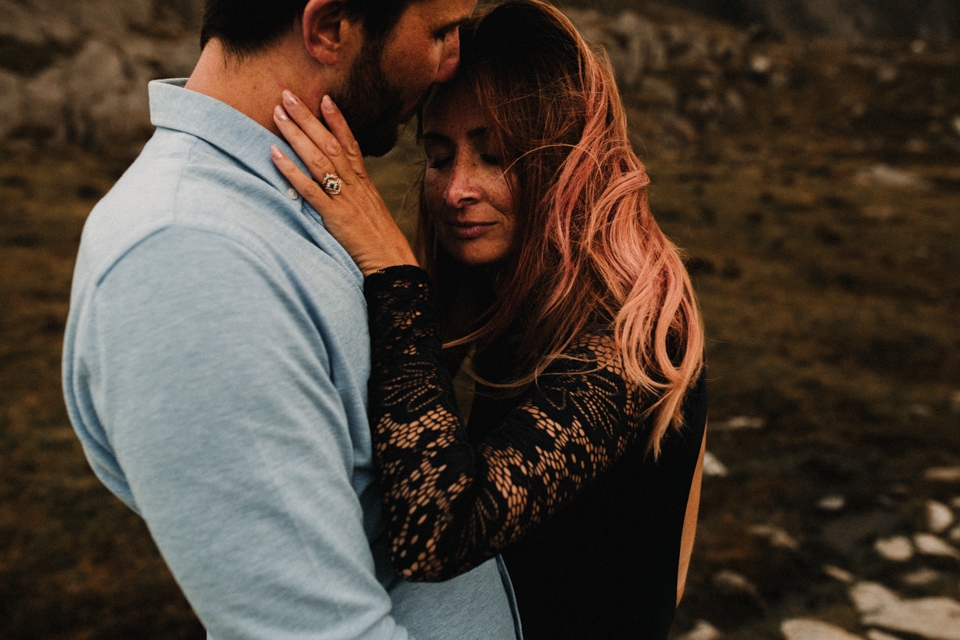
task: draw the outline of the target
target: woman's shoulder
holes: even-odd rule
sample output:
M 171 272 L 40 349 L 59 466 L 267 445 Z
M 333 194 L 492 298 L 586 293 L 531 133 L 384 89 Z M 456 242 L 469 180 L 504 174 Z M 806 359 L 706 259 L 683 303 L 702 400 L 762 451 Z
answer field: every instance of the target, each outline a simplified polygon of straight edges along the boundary
M 562 352 L 561 357 L 570 358 L 579 360 L 584 359 L 590 362 L 595 366 L 601 368 L 617 368 L 622 360 L 622 350 L 617 341 L 613 327 L 609 323 L 591 322 L 572 338 L 568 345 Z

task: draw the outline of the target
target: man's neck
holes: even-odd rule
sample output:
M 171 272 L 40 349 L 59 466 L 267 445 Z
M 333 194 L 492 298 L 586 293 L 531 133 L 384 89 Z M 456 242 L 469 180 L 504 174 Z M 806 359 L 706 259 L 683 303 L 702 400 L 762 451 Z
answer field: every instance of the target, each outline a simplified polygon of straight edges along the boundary
M 326 90 L 319 80 L 320 71 L 300 54 L 298 48 L 285 46 L 283 42 L 264 51 L 242 57 L 238 57 L 228 52 L 218 40 L 214 39 L 207 43 L 194 70 L 186 84 L 186 88 L 217 99 L 244 114 L 279 136 L 273 117 L 274 107 L 280 104 L 282 90 L 288 89 L 297 94 L 314 113 L 318 113 L 320 101 Z

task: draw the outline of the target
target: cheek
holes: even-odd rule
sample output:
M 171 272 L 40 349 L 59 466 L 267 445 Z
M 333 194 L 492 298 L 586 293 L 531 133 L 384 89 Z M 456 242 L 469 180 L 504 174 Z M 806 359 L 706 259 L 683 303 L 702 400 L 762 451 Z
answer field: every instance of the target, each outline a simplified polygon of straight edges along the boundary
M 502 175 L 498 175 L 496 181 L 490 191 L 494 206 L 509 220 L 509 226 L 512 228 L 514 224 L 515 214 L 514 191 L 509 187 L 511 186 L 508 182 Z
M 432 215 L 443 201 L 444 184 L 437 172 L 428 168 L 424 175 L 424 191 L 427 207 Z
M 406 92 L 420 94 L 435 80 L 440 60 L 441 48 L 432 38 L 424 39 L 421 33 L 409 33 L 396 35 L 397 42 L 405 44 L 393 48 L 386 53 L 381 65 L 387 76 L 395 86 Z
M 423 45 L 414 50 L 409 51 L 401 63 L 404 67 L 404 82 L 410 85 L 424 86 L 432 84 L 436 78 L 441 56 L 441 48 L 431 42 Z
M 507 181 L 501 181 L 502 187 L 499 194 L 499 209 L 505 218 L 504 228 L 505 230 L 505 240 L 508 246 L 512 247 L 516 244 L 518 232 L 517 227 L 517 213 L 514 198 L 514 192 Z

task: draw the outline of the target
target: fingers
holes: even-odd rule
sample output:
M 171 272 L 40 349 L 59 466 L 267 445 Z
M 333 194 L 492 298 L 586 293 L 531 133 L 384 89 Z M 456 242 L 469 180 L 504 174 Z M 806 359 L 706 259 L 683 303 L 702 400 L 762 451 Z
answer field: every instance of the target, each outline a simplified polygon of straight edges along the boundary
M 322 188 L 319 184 L 301 170 L 298 165 L 283 153 L 275 144 L 271 149 L 271 156 L 275 164 L 280 171 L 300 194 L 315 206 L 330 196 Z
M 333 134 L 342 146 L 354 172 L 359 176 L 367 176 L 360 148 L 345 118 L 330 96 L 326 94 L 321 101 L 321 109 L 325 121 Z
M 282 97 L 282 106 L 275 109 L 274 118 L 283 134 L 305 162 L 315 159 L 325 170 L 337 173 L 348 183 L 353 182 L 351 173 L 367 179 L 365 167 L 360 149 L 343 115 L 329 96 L 324 96 L 321 102 L 321 110 L 326 126 L 289 90 L 284 90 Z M 322 159 L 317 153 L 318 151 L 326 157 Z
M 282 134 L 286 139 L 307 168 L 311 176 L 320 179 L 327 173 L 339 173 L 337 168 L 324 152 L 320 150 L 315 142 L 303 132 L 297 124 L 291 121 L 282 108 L 278 106 L 275 109 L 274 118 Z M 293 171 L 300 177 L 313 181 L 285 156 L 283 156 L 285 163 L 277 165 L 286 176 L 302 195 L 307 196 L 296 181 L 290 178 Z M 278 157 L 278 150 L 273 153 L 275 164 Z
M 282 96 L 283 109 L 316 146 L 332 160 L 342 154 L 342 147 L 340 142 L 294 94 L 288 90 L 284 90 Z
M 336 173 L 347 183 L 356 181 L 351 163 L 343 154 L 342 145 L 292 93 L 284 91 L 283 106 L 276 106 L 274 110 L 274 120 L 282 134 L 287 140 L 307 167 L 313 177 L 320 179 L 327 173 Z

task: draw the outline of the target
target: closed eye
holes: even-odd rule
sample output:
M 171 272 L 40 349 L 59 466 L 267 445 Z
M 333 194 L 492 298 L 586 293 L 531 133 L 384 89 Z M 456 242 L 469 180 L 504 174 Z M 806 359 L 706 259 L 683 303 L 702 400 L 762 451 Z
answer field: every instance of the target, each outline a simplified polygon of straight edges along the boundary
M 437 42 L 441 42 L 445 40 L 453 31 L 451 28 L 450 30 L 446 30 L 439 32 L 434 33 L 434 38 Z
M 451 24 L 445 25 L 436 30 L 433 35 L 434 39 L 441 42 L 459 30 L 462 20 Z
M 437 169 L 447 165 L 451 161 L 454 151 L 452 143 L 448 137 L 434 132 L 423 132 L 422 137 L 423 151 L 429 168 Z

